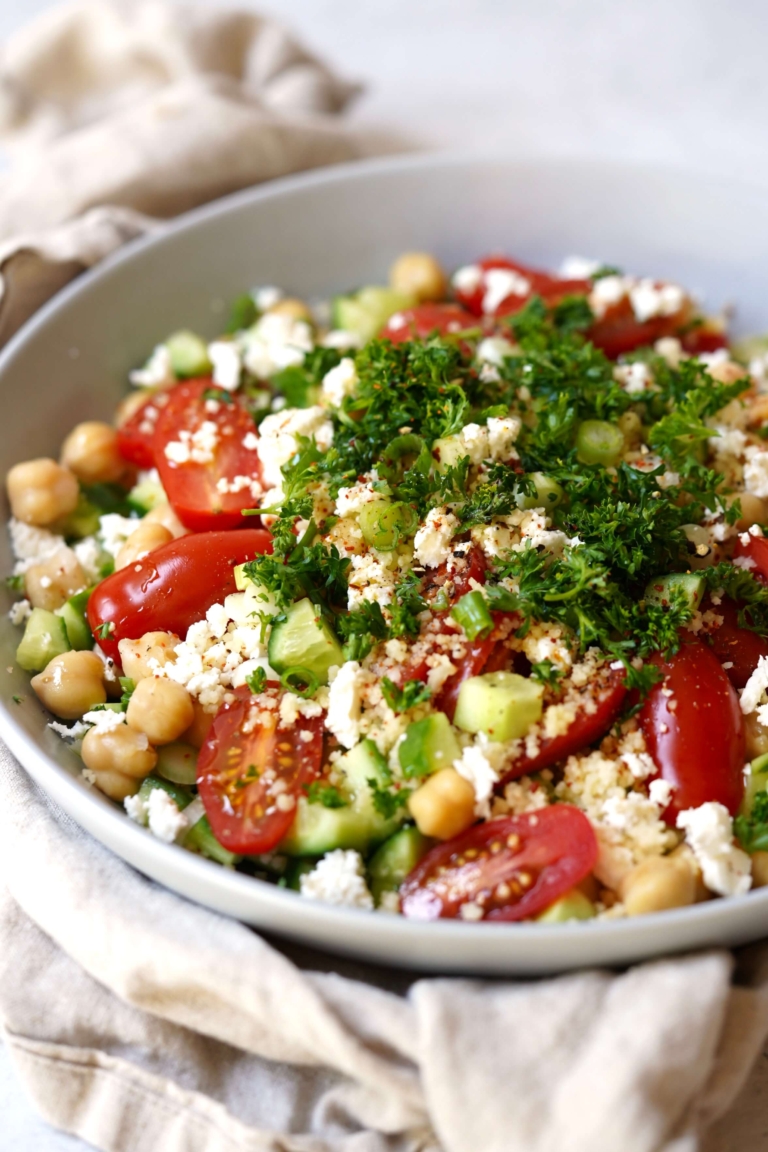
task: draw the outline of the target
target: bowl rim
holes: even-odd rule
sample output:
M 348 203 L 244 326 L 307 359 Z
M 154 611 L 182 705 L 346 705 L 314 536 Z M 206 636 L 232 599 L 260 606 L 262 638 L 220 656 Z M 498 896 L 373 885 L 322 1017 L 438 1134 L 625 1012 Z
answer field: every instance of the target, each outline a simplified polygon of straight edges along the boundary
M 685 924 L 693 928 L 719 923 L 726 930 L 730 921 L 740 919 L 746 900 L 757 909 L 768 910 L 768 889 L 632 918 L 579 921 L 553 925 L 524 922 L 502 923 L 466 923 L 460 920 L 419 921 L 303 899 L 299 894 L 239 873 L 151 836 L 114 805 L 49 756 L 42 744 L 18 722 L 5 700 L 0 700 L 0 737 L 42 790 L 69 812 L 81 827 L 96 821 L 109 830 L 108 840 L 88 830 L 112 851 L 146 858 L 153 869 L 186 873 L 209 889 L 255 902 L 284 922 L 299 914 L 303 939 L 316 927 L 343 932 L 358 928 L 372 942 L 412 944 L 426 932 L 438 942 L 478 940 L 477 952 L 482 954 L 491 938 L 510 947 L 510 953 L 538 952 L 541 943 L 566 939 L 552 930 L 604 942 L 622 940 L 626 951 L 660 927 Z M 764 202 L 766 188 L 758 182 L 706 173 L 673 164 L 599 158 L 546 156 L 465 150 L 390 156 L 336 164 L 237 191 L 161 223 L 159 228 L 126 244 L 77 277 L 39 308 L 0 350 L 0 379 L 17 354 L 44 331 L 50 320 L 92 286 L 174 238 L 248 206 L 335 184 L 426 169 L 441 169 L 488 164 L 554 170 L 624 173 L 652 174 L 738 190 L 740 196 L 751 195 Z M 415 958 L 404 953 L 402 964 L 410 965 Z M 284 926 L 265 930 L 289 933 Z

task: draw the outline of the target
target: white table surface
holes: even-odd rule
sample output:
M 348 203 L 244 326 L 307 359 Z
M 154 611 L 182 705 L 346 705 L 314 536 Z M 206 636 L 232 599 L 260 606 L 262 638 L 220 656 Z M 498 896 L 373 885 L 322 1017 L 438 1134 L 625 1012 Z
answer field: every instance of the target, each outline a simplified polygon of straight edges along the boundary
M 411 140 L 431 146 L 494 149 L 513 152 L 607 156 L 670 162 L 717 173 L 736 173 L 768 183 L 768 62 L 768 5 L 756 0 L 577 0 L 405 0 L 240 0 L 240 4 L 273 14 L 299 31 L 306 41 L 349 77 L 366 81 L 368 89 L 351 114 L 357 123 L 377 128 L 406 128 Z M 0 1152 L 74 1152 L 86 1145 L 54 1131 L 38 1120 L 20 1091 L 4 1049 L 0 1045 Z M 749 1142 L 740 1144 L 740 1152 L 768 1150 L 768 1077 L 756 1076 L 740 1107 L 748 1116 Z M 0 39 L 52 4 L 47 0 L 0 0 Z M 727 1130 L 711 1140 L 705 1152 L 729 1152 Z M 222 5 L 226 0 L 198 0 Z

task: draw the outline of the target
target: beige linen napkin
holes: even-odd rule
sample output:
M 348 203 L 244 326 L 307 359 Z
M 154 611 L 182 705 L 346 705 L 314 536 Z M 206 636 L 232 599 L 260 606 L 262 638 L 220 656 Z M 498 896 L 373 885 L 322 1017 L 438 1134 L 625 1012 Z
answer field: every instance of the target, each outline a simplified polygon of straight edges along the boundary
M 732 958 L 724 951 L 645 965 L 621 975 L 593 972 L 533 983 L 408 978 L 275 943 L 155 886 L 98 845 L 47 800 L 0 747 L 0 1022 L 22 1081 L 45 1119 L 109 1152 L 594 1152 L 695 1152 L 701 1132 L 710 1129 L 706 1152 L 756 1152 L 761 1082 L 718 1124 L 740 1091 L 768 1030 L 767 958 L 756 949 L 739 985 L 732 986 Z M 8 43 L 0 53 L 0 136 L 11 151 L 11 168 L 0 179 L 0 342 L 60 286 L 122 244 L 179 211 L 257 181 L 371 151 L 333 118 L 354 93 L 281 30 L 252 14 L 148 3 L 78 4 L 54 11 Z
M 8 41 L 0 51 L 0 142 L 10 153 L 10 170 L 0 176 L 0 343 L 7 339 L 38 306 L 76 274 L 164 219 L 229 192 L 290 173 L 355 158 L 384 146 L 357 138 L 336 116 L 359 89 L 338 79 L 281 27 L 252 13 L 144 0 L 107 3 L 86 0 L 52 10 Z

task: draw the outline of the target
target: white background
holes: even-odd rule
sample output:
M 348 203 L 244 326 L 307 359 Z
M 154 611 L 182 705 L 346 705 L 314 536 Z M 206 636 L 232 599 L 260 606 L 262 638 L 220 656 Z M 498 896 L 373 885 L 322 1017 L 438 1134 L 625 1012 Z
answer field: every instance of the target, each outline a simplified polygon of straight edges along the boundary
M 364 80 L 368 89 L 350 114 L 359 125 L 403 131 L 413 143 L 442 147 L 497 149 L 513 152 L 607 156 L 664 161 L 711 172 L 739 174 L 768 184 L 768 4 L 757 0 L 400 0 L 269 0 L 249 5 L 281 18 L 348 78 Z M 58 1152 L 85 1148 L 80 1142 L 52 1132 L 33 1116 L 0 1049 L 0 1152 Z M 51 5 L 45 0 L 0 0 L 0 39 Z M 768 1146 L 756 1131 L 756 1144 L 739 1152 L 760 1152 Z

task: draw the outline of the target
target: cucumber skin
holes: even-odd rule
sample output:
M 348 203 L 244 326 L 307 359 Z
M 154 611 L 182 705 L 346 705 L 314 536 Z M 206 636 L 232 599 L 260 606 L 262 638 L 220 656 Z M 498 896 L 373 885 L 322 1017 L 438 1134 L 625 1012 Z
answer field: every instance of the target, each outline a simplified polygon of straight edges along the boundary
M 344 661 L 342 648 L 329 626 L 322 618 L 308 599 L 303 599 L 292 605 L 286 613 L 286 619 L 272 625 L 268 647 L 269 664 L 279 675 L 294 667 L 301 667 L 317 676 L 320 684 L 327 684 L 329 667 L 340 666 Z
M 399 830 L 377 849 L 368 864 L 369 886 L 377 905 L 383 893 L 397 891 L 401 884 L 432 846 L 434 842 L 423 836 L 416 827 L 411 826 Z
M 42 672 L 50 661 L 57 656 L 71 650 L 64 621 L 61 617 L 41 608 L 34 608 L 27 620 L 24 634 L 16 652 L 16 663 L 25 671 L 33 673 Z
M 93 648 L 94 639 L 87 620 L 86 609 L 92 589 L 87 589 L 70 597 L 57 614 L 64 620 L 67 637 L 73 650 L 88 650 Z
M 446 715 L 441 712 L 437 712 L 409 725 L 398 751 L 399 761 L 405 778 L 423 778 L 452 765 L 461 755 L 461 749 Z

